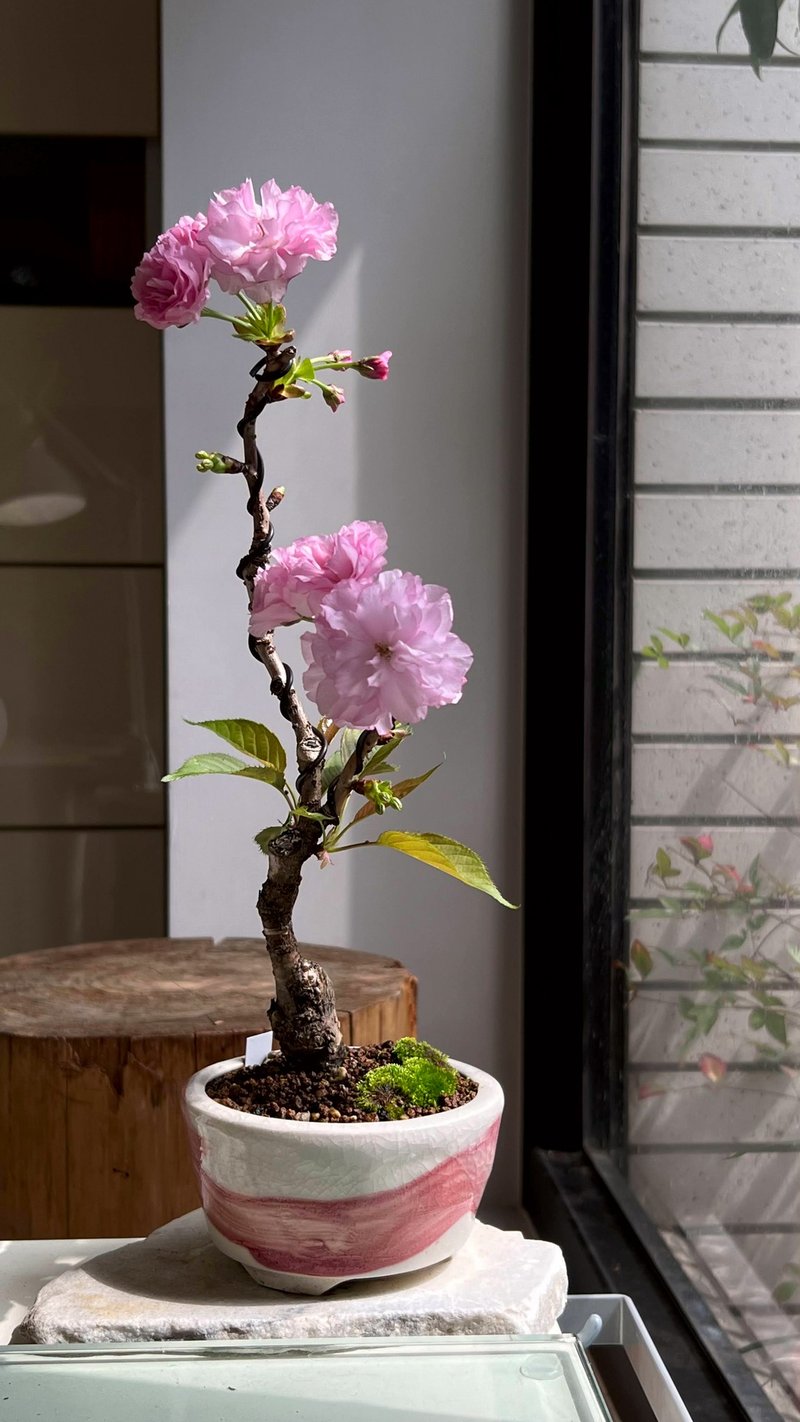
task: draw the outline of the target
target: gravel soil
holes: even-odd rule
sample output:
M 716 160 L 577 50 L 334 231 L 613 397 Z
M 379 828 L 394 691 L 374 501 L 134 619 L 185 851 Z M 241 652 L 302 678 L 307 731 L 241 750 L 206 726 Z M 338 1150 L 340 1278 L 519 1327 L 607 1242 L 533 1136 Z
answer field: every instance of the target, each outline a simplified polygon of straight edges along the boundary
M 366 1111 L 357 1103 L 357 1088 L 360 1080 L 371 1068 L 392 1062 L 393 1041 L 375 1045 L 350 1047 L 344 1064 L 321 1071 L 304 1071 L 291 1068 L 277 1053 L 258 1067 L 242 1067 L 215 1079 L 206 1088 L 207 1094 L 222 1105 L 251 1114 L 279 1119 L 344 1124 L 388 1119 L 385 1114 Z M 428 1108 L 408 1107 L 407 1118 L 430 1115 L 453 1109 L 471 1100 L 477 1094 L 478 1085 L 460 1073 L 456 1093 L 443 1098 L 439 1106 Z

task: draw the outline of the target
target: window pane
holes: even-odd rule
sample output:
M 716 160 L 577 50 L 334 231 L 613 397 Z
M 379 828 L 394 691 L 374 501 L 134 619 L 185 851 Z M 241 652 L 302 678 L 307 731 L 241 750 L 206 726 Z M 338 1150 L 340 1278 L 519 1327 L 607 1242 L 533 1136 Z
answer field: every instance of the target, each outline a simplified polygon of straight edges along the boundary
M 748 64 L 745 36 L 735 16 L 716 57 L 715 36 L 726 7 L 642 0 L 633 462 L 632 682 L 630 786 L 629 961 L 627 1162 L 631 1186 L 784 1416 L 800 1418 L 800 323 L 800 163 L 796 152 L 775 152 L 768 145 L 796 138 L 800 107 L 800 70 L 775 65 L 760 84 Z

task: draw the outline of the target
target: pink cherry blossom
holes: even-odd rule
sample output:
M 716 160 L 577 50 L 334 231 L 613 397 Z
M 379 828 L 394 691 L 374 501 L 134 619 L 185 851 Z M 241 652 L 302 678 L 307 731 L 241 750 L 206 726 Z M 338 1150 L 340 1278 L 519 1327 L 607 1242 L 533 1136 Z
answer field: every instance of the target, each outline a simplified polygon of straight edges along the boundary
M 210 203 L 201 240 L 210 257 L 212 274 L 224 292 L 234 293 L 243 291 L 255 302 L 281 301 L 290 280 L 303 271 L 308 259 L 328 260 L 335 254 L 338 216 L 331 203 L 318 204 L 309 193 L 294 185 L 284 192 L 272 179 L 261 187 L 259 202 L 249 177 L 240 186 L 217 193 Z
M 300 639 L 307 665 L 304 687 L 323 715 L 331 717 L 338 725 L 376 729 L 382 734 L 390 734 L 394 719 L 414 723 L 424 719 L 429 708 L 458 702 L 472 659 L 472 650 L 451 631 L 453 615 L 450 597 L 443 587 L 423 584 L 419 577 L 396 570 L 383 572 L 369 585 L 351 581 L 341 583 L 325 597 L 318 612 L 315 629 Z
M 206 219 L 199 214 L 194 218 L 185 216 L 159 237 L 154 247 L 144 255 L 133 276 L 130 289 L 137 303 L 134 311 L 135 317 L 158 329 L 186 325 L 199 319 L 209 295 L 209 260 L 207 251 L 197 243 Z
M 392 350 L 387 350 L 376 356 L 362 359 L 358 363 L 358 371 L 367 378 L 375 380 L 385 381 L 389 375 L 389 361 L 392 355 Z
M 273 562 L 257 574 L 254 585 L 250 624 L 250 634 L 258 638 L 274 628 L 317 616 L 323 598 L 338 584 L 347 580 L 357 586 L 371 582 L 384 567 L 388 539 L 385 527 L 379 522 L 356 521 L 342 527 L 337 533 L 303 538 L 273 552 Z

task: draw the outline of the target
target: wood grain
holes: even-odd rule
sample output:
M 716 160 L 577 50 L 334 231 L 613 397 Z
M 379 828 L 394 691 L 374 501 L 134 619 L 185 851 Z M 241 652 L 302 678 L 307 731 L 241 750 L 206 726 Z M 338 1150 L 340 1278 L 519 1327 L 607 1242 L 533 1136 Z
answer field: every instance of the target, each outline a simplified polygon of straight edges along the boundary
M 263 1030 L 273 983 L 262 939 L 143 939 L 50 949 L 0 960 L 0 1238 L 129 1236 L 143 1234 L 198 1205 L 184 1134 L 181 1103 L 184 1081 L 201 1066 L 241 1054 L 245 1036 Z M 417 981 L 397 960 L 348 950 L 302 945 L 332 976 L 344 1041 L 359 1044 L 415 1033 Z

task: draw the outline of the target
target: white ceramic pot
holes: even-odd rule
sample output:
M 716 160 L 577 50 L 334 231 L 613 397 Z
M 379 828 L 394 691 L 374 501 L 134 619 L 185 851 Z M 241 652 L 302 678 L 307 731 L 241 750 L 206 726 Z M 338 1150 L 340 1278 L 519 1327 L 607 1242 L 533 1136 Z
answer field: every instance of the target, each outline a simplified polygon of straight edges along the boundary
M 221 1251 L 242 1263 L 257 1283 L 289 1292 L 320 1294 L 345 1281 L 409 1272 L 449 1258 L 467 1241 L 492 1164 L 503 1105 L 503 1091 L 491 1076 L 455 1060 L 452 1065 L 479 1084 L 475 1098 L 451 1111 L 399 1121 L 332 1124 L 272 1119 L 238 1111 L 214 1101 L 205 1091 L 208 1083 L 242 1065 L 242 1057 L 210 1065 L 192 1076 L 186 1088 L 185 1107 L 203 1206 L 212 1238 Z

